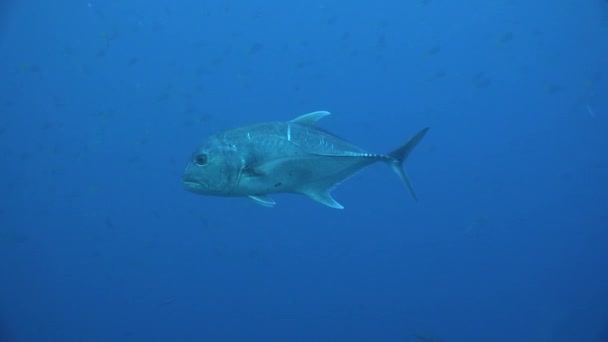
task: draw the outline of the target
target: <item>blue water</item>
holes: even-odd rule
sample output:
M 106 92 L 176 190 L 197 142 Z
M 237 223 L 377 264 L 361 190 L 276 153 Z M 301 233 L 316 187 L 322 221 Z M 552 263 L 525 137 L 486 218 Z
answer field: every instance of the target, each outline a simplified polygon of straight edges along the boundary
M 524 0 L 300 1 L 1 1 L 0 11 L 0 341 L 593 341 L 608 341 L 608 1 L 575 1 Z M 259 121 L 286 120 L 317 109 L 333 112 L 319 124 L 371 152 L 388 153 L 425 126 L 432 128 L 407 161 L 407 169 L 420 199 L 416 204 L 390 169 L 380 164 L 369 167 L 332 192 L 345 210 L 330 209 L 299 195 L 276 195 L 273 210 L 246 199 L 197 196 L 182 189 L 181 174 L 194 148 L 213 132 Z

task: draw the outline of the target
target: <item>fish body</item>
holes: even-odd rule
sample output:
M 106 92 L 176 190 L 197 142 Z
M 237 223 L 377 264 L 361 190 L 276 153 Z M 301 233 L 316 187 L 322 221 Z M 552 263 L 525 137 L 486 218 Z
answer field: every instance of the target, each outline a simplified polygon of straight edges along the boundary
M 293 193 L 305 195 L 318 202 L 330 207 L 340 209 L 344 208 L 329 193 L 341 182 L 372 163 L 381 162 L 388 164 L 402 180 L 414 198 L 416 196 L 402 165 L 409 154 L 425 135 L 429 128 L 421 130 L 405 144 L 388 154 L 378 154 L 370 153 L 319 127 L 315 122 L 331 113 L 324 111 L 317 111 L 300 116 L 290 121 L 260 123 L 220 132 L 209 137 L 193 154 L 183 174 L 183 184 L 185 189 L 198 194 L 221 196 L 249 197 L 261 205 L 272 207 L 275 203 L 269 195 L 275 193 Z

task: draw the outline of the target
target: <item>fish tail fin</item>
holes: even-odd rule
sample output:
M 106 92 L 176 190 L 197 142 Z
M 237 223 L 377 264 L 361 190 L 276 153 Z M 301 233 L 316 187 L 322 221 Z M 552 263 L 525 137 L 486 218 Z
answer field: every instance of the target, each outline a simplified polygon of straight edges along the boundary
M 388 164 L 399 177 L 406 187 L 414 199 L 417 201 L 418 199 L 410 180 L 404 168 L 403 164 L 410 154 L 425 135 L 429 129 L 428 126 L 420 131 L 406 142 L 406 143 L 389 153 L 388 156 L 391 157 L 388 161 Z

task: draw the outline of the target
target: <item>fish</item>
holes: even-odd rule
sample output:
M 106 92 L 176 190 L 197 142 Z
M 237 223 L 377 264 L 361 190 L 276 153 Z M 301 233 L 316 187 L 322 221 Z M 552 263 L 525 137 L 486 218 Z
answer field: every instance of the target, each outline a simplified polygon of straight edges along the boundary
M 587 111 L 589 115 L 592 119 L 595 119 L 596 118 L 596 114 L 595 113 L 590 105 L 587 105 Z
M 182 182 L 185 190 L 202 195 L 232 197 L 248 197 L 259 204 L 268 207 L 273 207 L 276 203 L 270 195 L 280 193 L 290 193 L 303 195 L 330 208 L 343 209 L 344 207 L 332 197 L 331 191 L 341 183 L 367 166 L 379 162 L 386 164 L 396 173 L 416 202 L 418 198 L 403 165 L 407 158 L 427 133 L 428 127 L 422 129 L 401 146 L 386 154 L 371 153 L 353 144 L 322 128 L 318 124 L 319 120 L 331 114 L 327 111 L 315 111 L 297 117 L 289 121 L 263 122 L 218 132 L 208 137 L 192 154 L 182 175 Z

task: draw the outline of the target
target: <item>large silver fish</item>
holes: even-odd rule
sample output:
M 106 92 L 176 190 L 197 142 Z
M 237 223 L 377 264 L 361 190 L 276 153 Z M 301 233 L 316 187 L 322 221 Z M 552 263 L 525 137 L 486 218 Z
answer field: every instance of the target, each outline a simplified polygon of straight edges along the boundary
M 429 128 L 424 128 L 403 145 L 388 154 L 378 154 L 370 153 L 352 144 L 317 126 L 315 122 L 331 113 L 324 111 L 318 111 L 300 116 L 290 121 L 261 123 L 217 133 L 208 138 L 205 143 L 194 152 L 183 173 L 183 184 L 186 190 L 203 195 L 248 197 L 262 205 L 272 207 L 276 202 L 268 195 L 275 193 L 293 193 L 302 194 L 331 208 L 344 209 L 329 193 L 338 184 L 367 166 L 376 162 L 383 162 L 389 165 L 405 185 L 413 197 L 417 198 L 410 181 L 403 168 L 403 163 L 427 132 Z

